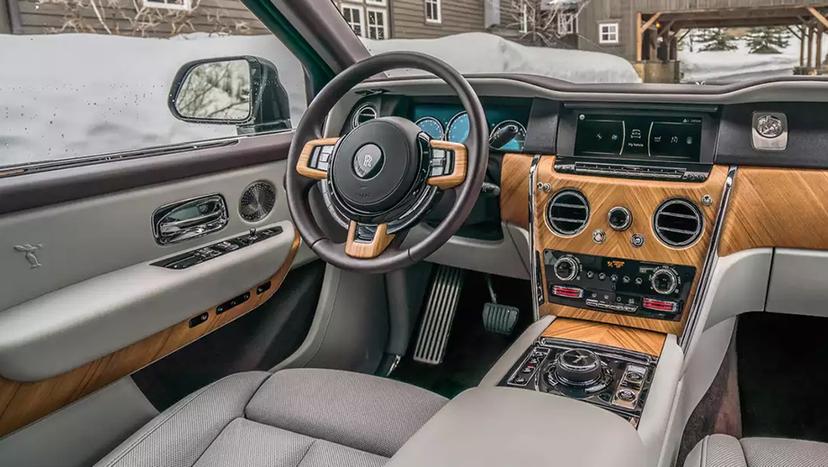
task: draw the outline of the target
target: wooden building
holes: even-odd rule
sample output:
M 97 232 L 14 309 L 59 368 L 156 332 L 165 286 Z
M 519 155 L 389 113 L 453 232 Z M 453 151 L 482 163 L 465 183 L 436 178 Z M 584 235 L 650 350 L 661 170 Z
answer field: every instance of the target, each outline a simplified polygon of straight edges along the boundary
M 79 32 L 148 37 L 164 37 L 197 32 L 233 34 L 265 34 L 269 33 L 262 23 L 238 0 L 0 0 L 0 33 L 25 34 L 41 34 L 63 32 Z

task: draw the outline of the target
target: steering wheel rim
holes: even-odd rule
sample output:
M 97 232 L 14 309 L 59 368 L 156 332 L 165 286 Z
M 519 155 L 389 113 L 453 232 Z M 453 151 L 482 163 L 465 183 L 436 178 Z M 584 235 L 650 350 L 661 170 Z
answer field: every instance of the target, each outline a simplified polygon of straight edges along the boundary
M 488 155 L 488 139 L 486 118 L 478 97 L 466 79 L 450 65 L 434 57 L 414 52 L 390 52 L 369 57 L 349 67 L 328 83 L 310 104 L 296 128 L 288 157 L 286 188 L 288 206 L 295 225 L 305 243 L 323 260 L 340 268 L 372 273 L 381 273 L 406 267 L 424 259 L 448 241 L 461 226 L 473 208 L 485 177 Z M 374 233 L 374 240 L 380 243 L 387 241 L 376 256 L 369 257 L 359 254 L 365 247 L 364 242 L 355 240 L 357 224 L 352 222 L 347 242 L 343 245 L 327 238 L 312 214 L 309 202 L 309 189 L 328 173 L 306 167 L 309 153 L 308 145 L 317 142 L 330 143 L 337 139 L 322 139 L 323 125 L 328 114 L 339 100 L 365 79 L 386 71 L 401 68 L 412 68 L 432 73 L 452 88 L 469 117 L 469 135 L 464 144 L 451 143 L 451 153 L 459 161 L 464 151 L 466 160 L 462 182 L 455 186 L 451 184 L 435 185 L 432 178 L 428 178 L 429 183 L 443 190 L 455 190 L 455 202 L 444 219 L 423 240 L 406 249 L 393 244 L 393 236 L 386 237 L 379 224 Z M 441 148 L 439 140 L 433 140 L 428 146 Z M 460 169 L 458 162 L 455 166 L 455 173 Z

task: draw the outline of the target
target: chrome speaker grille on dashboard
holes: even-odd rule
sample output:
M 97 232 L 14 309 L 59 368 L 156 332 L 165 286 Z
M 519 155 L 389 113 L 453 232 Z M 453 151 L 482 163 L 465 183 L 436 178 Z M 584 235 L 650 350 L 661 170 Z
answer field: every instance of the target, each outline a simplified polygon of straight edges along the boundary
M 275 204 L 276 198 L 276 191 L 274 185 L 267 181 L 257 181 L 247 187 L 243 192 L 240 199 L 239 208 L 239 214 L 246 222 L 258 222 L 265 218 L 272 210 Z

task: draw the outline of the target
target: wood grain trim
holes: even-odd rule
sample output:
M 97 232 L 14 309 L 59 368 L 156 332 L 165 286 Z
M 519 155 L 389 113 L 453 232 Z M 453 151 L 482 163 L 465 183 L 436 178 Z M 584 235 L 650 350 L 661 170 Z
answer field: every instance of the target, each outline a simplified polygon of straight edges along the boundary
M 129 375 L 248 313 L 267 301 L 279 288 L 290 270 L 301 241 L 298 232 L 294 238 L 289 252 L 283 263 L 270 279 L 271 287 L 261 294 L 256 294 L 256 287 L 249 289 L 250 297 L 248 301 L 217 316 L 214 308 L 205 311 L 207 319 L 197 326 L 191 328 L 188 319 L 106 356 L 63 374 L 41 381 L 29 383 L 21 383 L 0 378 L 0 437 L 5 435 L 45 416 L 121 378 Z
M 557 173 L 554 169 L 554 156 L 541 157 L 537 170 L 537 181 L 551 184 L 549 192 L 535 188 L 536 203 L 533 235 L 536 249 L 542 255 L 544 248 L 569 252 L 697 267 L 697 274 L 680 321 L 656 320 L 575 308 L 548 303 L 548 296 L 539 310 L 540 315 L 553 315 L 590 320 L 680 335 L 695 293 L 695 287 L 708 250 L 728 171 L 727 166 L 714 166 L 707 181 L 699 183 L 626 179 Z M 653 214 L 661 203 L 669 198 L 682 198 L 692 201 L 701 211 L 704 218 L 704 230 L 699 239 L 693 244 L 683 248 L 672 248 L 660 242 L 653 233 Z M 585 195 L 590 205 L 590 218 L 585 229 L 575 236 L 565 237 L 554 234 L 547 226 L 545 220 L 545 208 L 550 198 L 562 189 L 577 189 Z M 616 206 L 625 206 L 633 215 L 632 227 L 622 233 L 608 228 L 607 217 L 609 210 Z M 602 245 L 592 241 L 592 231 L 600 228 L 606 232 L 606 240 Z M 632 247 L 630 237 L 634 232 L 645 236 L 645 244 L 639 248 Z M 700 201 L 707 194 L 713 200 L 709 206 L 704 206 Z M 545 271 L 541 272 L 545 284 Z
M 311 155 L 313 151 L 316 147 L 323 146 L 334 145 L 338 142 L 339 138 L 327 138 L 323 139 L 316 139 L 308 141 L 304 146 L 299 156 L 296 167 L 296 172 L 305 177 L 315 180 L 323 180 L 327 178 L 327 172 L 322 170 L 314 169 L 308 166 Z
M 556 318 L 543 332 L 540 336 L 545 337 L 565 339 L 601 345 L 643 353 L 657 357 L 660 356 L 666 338 L 665 334 L 656 332 L 575 319 L 561 318 Z
M 452 173 L 447 175 L 432 177 L 427 178 L 427 184 L 433 186 L 443 189 L 448 189 L 453 188 L 461 184 L 465 180 L 467 172 L 468 158 L 467 149 L 465 145 L 458 143 L 440 140 L 431 140 L 429 143 L 432 148 L 454 151 L 453 169 Z
M 532 157 L 521 154 L 504 154 L 501 165 L 500 188 L 500 212 L 501 220 L 523 228 L 528 229 L 529 219 L 529 188 Z
M 373 239 L 369 242 L 362 241 L 356 239 L 357 222 L 351 220 L 345 246 L 345 251 L 347 255 L 355 258 L 368 259 L 374 258 L 380 255 L 388 246 L 393 240 L 395 236 L 387 234 L 388 224 L 379 224 L 376 229 Z
M 752 248 L 773 247 L 823 250 L 828 249 L 828 192 L 828 171 L 822 170 L 740 167 L 737 171 L 726 217 L 724 221 L 719 247 L 719 255 L 724 256 Z

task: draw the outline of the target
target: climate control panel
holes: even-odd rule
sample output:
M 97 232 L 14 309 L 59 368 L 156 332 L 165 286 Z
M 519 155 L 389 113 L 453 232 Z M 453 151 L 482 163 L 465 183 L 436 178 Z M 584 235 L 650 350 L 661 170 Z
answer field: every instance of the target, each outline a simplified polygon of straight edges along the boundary
M 628 314 L 642 317 L 675 321 L 680 320 L 683 308 L 688 299 L 695 274 L 695 268 L 690 266 L 658 264 L 618 258 L 570 253 L 546 249 L 544 253 L 543 262 L 545 270 L 547 294 L 550 302 L 581 308 L 588 308 L 606 312 Z

